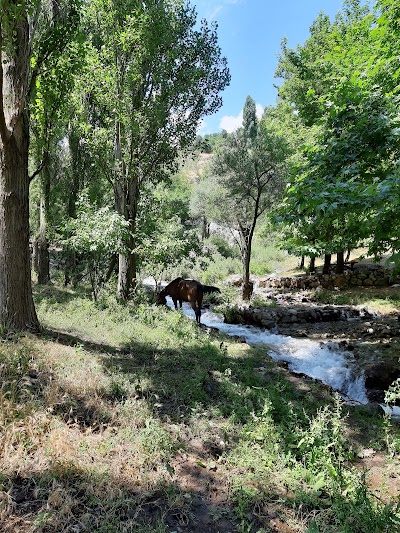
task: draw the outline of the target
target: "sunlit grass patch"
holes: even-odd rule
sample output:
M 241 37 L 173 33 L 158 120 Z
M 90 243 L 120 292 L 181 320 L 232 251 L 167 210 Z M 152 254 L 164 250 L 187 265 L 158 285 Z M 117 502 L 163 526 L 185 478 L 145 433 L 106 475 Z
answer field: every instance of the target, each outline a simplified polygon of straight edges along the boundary
M 342 305 L 361 305 L 366 306 L 378 312 L 387 314 L 392 313 L 398 313 L 400 310 L 400 288 L 394 287 L 387 287 L 383 288 L 373 288 L 353 289 L 349 291 L 331 292 L 333 291 L 320 291 L 315 294 L 315 298 L 322 303 Z

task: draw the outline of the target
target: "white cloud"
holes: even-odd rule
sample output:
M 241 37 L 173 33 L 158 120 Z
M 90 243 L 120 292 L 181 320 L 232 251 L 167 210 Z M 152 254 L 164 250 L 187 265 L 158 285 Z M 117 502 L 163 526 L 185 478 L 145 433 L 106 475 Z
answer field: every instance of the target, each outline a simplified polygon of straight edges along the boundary
M 243 116 L 243 110 L 236 116 L 223 116 L 220 121 L 220 128 L 224 129 L 229 133 L 231 133 L 237 129 L 242 126 Z M 256 115 L 259 120 L 262 116 L 264 109 L 261 104 L 256 103 Z
M 256 115 L 259 120 L 260 120 L 263 114 L 264 110 L 263 106 L 261 104 L 257 103 L 256 104 Z
M 208 14 L 207 19 L 208 21 L 212 21 L 215 20 L 219 12 L 223 9 L 223 5 L 218 5 L 220 6 L 215 7 L 212 12 Z
M 243 112 L 241 111 L 239 115 L 237 116 L 223 116 L 220 121 L 220 127 L 225 130 L 229 133 L 231 133 L 237 129 L 242 125 Z

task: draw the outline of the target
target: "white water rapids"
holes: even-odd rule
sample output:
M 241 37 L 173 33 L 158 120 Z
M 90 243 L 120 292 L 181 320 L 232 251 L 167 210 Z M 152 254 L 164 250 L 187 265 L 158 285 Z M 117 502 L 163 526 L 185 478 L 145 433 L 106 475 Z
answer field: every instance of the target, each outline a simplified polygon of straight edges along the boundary
M 201 318 L 202 325 L 213 327 L 230 336 L 238 336 L 244 338 L 249 345 L 265 346 L 268 355 L 276 361 L 284 361 L 288 363 L 289 370 L 295 373 L 302 373 L 320 381 L 330 386 L 341 393 L 346 402 L 351 403 L 368 404 L 368 399 L 366 393 L 364 375 L 357 375 L 357 369 L 352 352 L 341 350 L 336 343 L 322 343 L 312 340 L 281 335 L 253 326 L 223 323 L 223 316 L 208 310 L 203 310 Z M 184 313 L 194 319 L 194 312 L 188 304 L 183 304 Z M 173 307 L 172 300 L 167 303 Z

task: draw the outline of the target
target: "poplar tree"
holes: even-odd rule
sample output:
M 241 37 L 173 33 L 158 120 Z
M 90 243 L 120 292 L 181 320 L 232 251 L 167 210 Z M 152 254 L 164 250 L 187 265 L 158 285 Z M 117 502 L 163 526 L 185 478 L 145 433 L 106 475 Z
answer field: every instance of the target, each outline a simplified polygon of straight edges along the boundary
M 210 218 L 232 229 L 237 239 L 241 254 L 243 274 L 242 300 L 249 300 L 252 290 L 250 279 L 250 266 L 252 243 L 257 222 L 263 213 L 272 208 L 279 197 L 284 185 L 282 168 L 284 160 L 287 154 L 287 145 L 282 135 L 278 135 L 267 118 L 259 122 L 256 115 L 256 106 L 254 100 L 249 96 L 246 100 L 243 112 L 243 120 L 242 127 L 227 137 L 225 142 L 217 152 L 213 159 L 212 168 L 215 181 L 209 189 L 208 200 Z
M 73 20 L 77 15 L 79 0 L 68 0 L 56 2 L 33 0 L 0 0 L 0 11 L 0 323 L 2 327 L 16 330 L 27 329 L 37 330 L 39 326 L 32 295 L 30 250 L 29 245 L 29 183 L 36 171 L 30 177 L 28 173 L 28 164 L 30 133 L 30 123 L 29 106 L 35 92 L 36 85 L 49 59 L 55 55 L 60 54 L 74 29 Z M 56 16 L 42 33 L 38 33 L 41 15 L 55 6 L 58 12 L 65 12 L 61 19 L 69 23 L 61 26 Z

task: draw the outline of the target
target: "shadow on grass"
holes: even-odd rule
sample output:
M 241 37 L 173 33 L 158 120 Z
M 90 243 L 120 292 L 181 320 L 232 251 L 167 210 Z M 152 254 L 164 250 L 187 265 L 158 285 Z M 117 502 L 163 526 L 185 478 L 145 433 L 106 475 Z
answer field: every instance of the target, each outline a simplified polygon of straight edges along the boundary
M 314 413 L 319 406 L 308 387 L 305 393 L 300 380 L 290 382 L 287 378 L 288 372 L 278 367 L 266 355 L 265 349 L 250 349 L 246 346 L 238 357 L 233 358 L 228 355 L 227 347 L 222 339 L 219 344 L 212 343 L 205 337 L 204 342 L 177 348 L 161 348 L 154 345 L 132 340 L 119 348 L 86 340 L 78 336 L 46 329 L 44 336 L 67 346 L 77 346 L 100 357 L 107 374 L 122 374 L 135 386 L 135 397 L 145 399 L 154 413 L 162 419 L 177 422 L 187 422 L 195 413 L 210 409 L 219 416 L 232 418 L 237 422 L 245 422 L 255 413 L 262 412 L 266 402 L 272 402 L 274 421 L 283 425 L 286 432 L 293 406 L 289 402 L 299 403 L 298 417 L 304 418 L 304 410 Z M 331 402 L 330 388 L 323 388 L 318 395 L 318 402 Z
M 44 337 L 71 347 L 79 346 L 83 349 L 99 356 L 107 374 L 123 374 L 135 388 L 135 397 L 146 401 L 154 413 L 162 419 L 178 422 L 186 422 L 197 412 L 211 408 L 220 416 L 231 417 L 238 422 L 245 422 L 255 413 L 262 411 L 266 402 L 272 402 L 273 421 L 280 425 L 280 431 L 290 432 L 290 423 L 295 409 L 297 420 L 306 420 L 305 413 L 312 417 L 320 406 L 332 402 L 333 389 L 305 376 L 297 376 L 278 366 L 267 357 L 265 349 L 244 349 L 241 356 L 236 358 L 229 357 L 223 339 L 219 346 L 206 340 L 200 345 L 169 349 L 133 340 L 119 347 L 86 340 L 79 336 L 53 330 L 43 331 Z M 376 412 L 363 407 L 344 407 L 344 412 L 351 412 L 352 433 L 356 440 L 365 445 L 365 437 L 371 417 L 376 417 Z M 371 438 L 384 438 L 384 434 L 374 426 Z M 113 401 L 112 393 L 104 393 L 105 399 Z M 82 412 L 82 419 L 88 418 Z
M 90 290 L 85 288 L 73 289 L 73 290 L 69 287 L 62 287 L 59 285 L 43 285 L 33 284 L 32 288 L 34 297 L 36 303 L 39 304 L 45 299 L 51 303 L 65 304 L 76 299 L 77 295 L 86 298 L 90 299 L 91 294 Z
M 239 531 L 238 523 L 227 501 L 212 502 L 200 489 L 185 487 L 184 493 L 179 482 L 169 479 L 154 486 L 149 490 L 141 489 L 135 479 L 125 481 L 108 474 L 96 474 L 68 464 L 54 464 L 44 471 L 27 475 L 2 476 L 3 494 L 8 494 L 8 500 L 0 515 L 0 530 L 6 532 L 28 533 L 32 531 L 51 533 L 63 531 L 80 531 L 97 532 L 168 533 L 172 531 L 183 531 L 187 533 L 226 533 Z M 256 531 L 252 524 L 249 524 L 248 532 Z
M 142 486 L 139 479 L 126 480 L 106 472 L 100 474 L 87 466 L 85 470 L 69 463 L 54 464 L 41 474 L 5 476 L 0 480 L 9 496 L 6 512 L 0 515 L 0 525 L 7 531 L 35 531 L 53 533 L 64 530 L 70 531 L 164 533 L 175 531 L 190 533 L 224 533 L 240 531 L 254 532 L 269 525 L 268 508 L 263 516 L 257 517 L 246 511 L 240 526 L 227 493 L 227 486 L 219 477 L 219 470 L 209 470 L 193 457 L 218 459 L 224 450 L 213 443 L 203 442 L 203 449 L 193 449 L 197 443 L 188 443 L 188 456 L 175 456 L 164 481 L 152 486 L 151 490 Z M 331 400 L 329 391 L 325 389 L 326 395 L 319 389 L 318 403 L 311 386 L 305 388 L 303 380 L 288 382 L 286 371 L 277 367 L 265 357 L 265 350 L 244 349 L 234 358 L 229 356 L 223 340 L 218 344 L 210 343 L 205 335 L 202 343 L 172 349 L 162 348 L 133 340 L 119 349 L 108 345 L 87 341 L 77 336 L 54 331 L 46 331 L 44 336 L 67 346 L 79 346 L 100 358 L 107 372 L 111 374 L 122 374 L 135 388 L 136 397 L 145 400 L 155 416 L 166 422 L 189 423 L 193 417 L 202 416 L 208 411 L 214 418 L 220 416 L 232 419 L 239 423 L 251 422 L 253 416 L 261 416 L 266 403 L 271 404 L 270 413 L 277 431 L 282 437 L 278 441 L 283 453 L 296 453 L 292 424 L 305 417 L 304 410 L 312 416 L 320 405 Z M 80 397 L 66 390 L 62 401 L 53 412 L 68 424 L 78 426 L 82 432 L 89 428 L 95 433 L 101 424 L 107 425 L 108 421 L 101 409 L 91 411 L 84 396 Z M 260 509 L 272 496 L 263 494 L 247 500 L 247 508 Z M 104 400 L 109 403 L 109 415 L 112 416 L 113 399 L 109 391 L 104 391 Z M 310 494 L 310 511 L 318 499 L 317 495 Z M 140 388 L 140 382 L 146 382 L 146 388 Z

